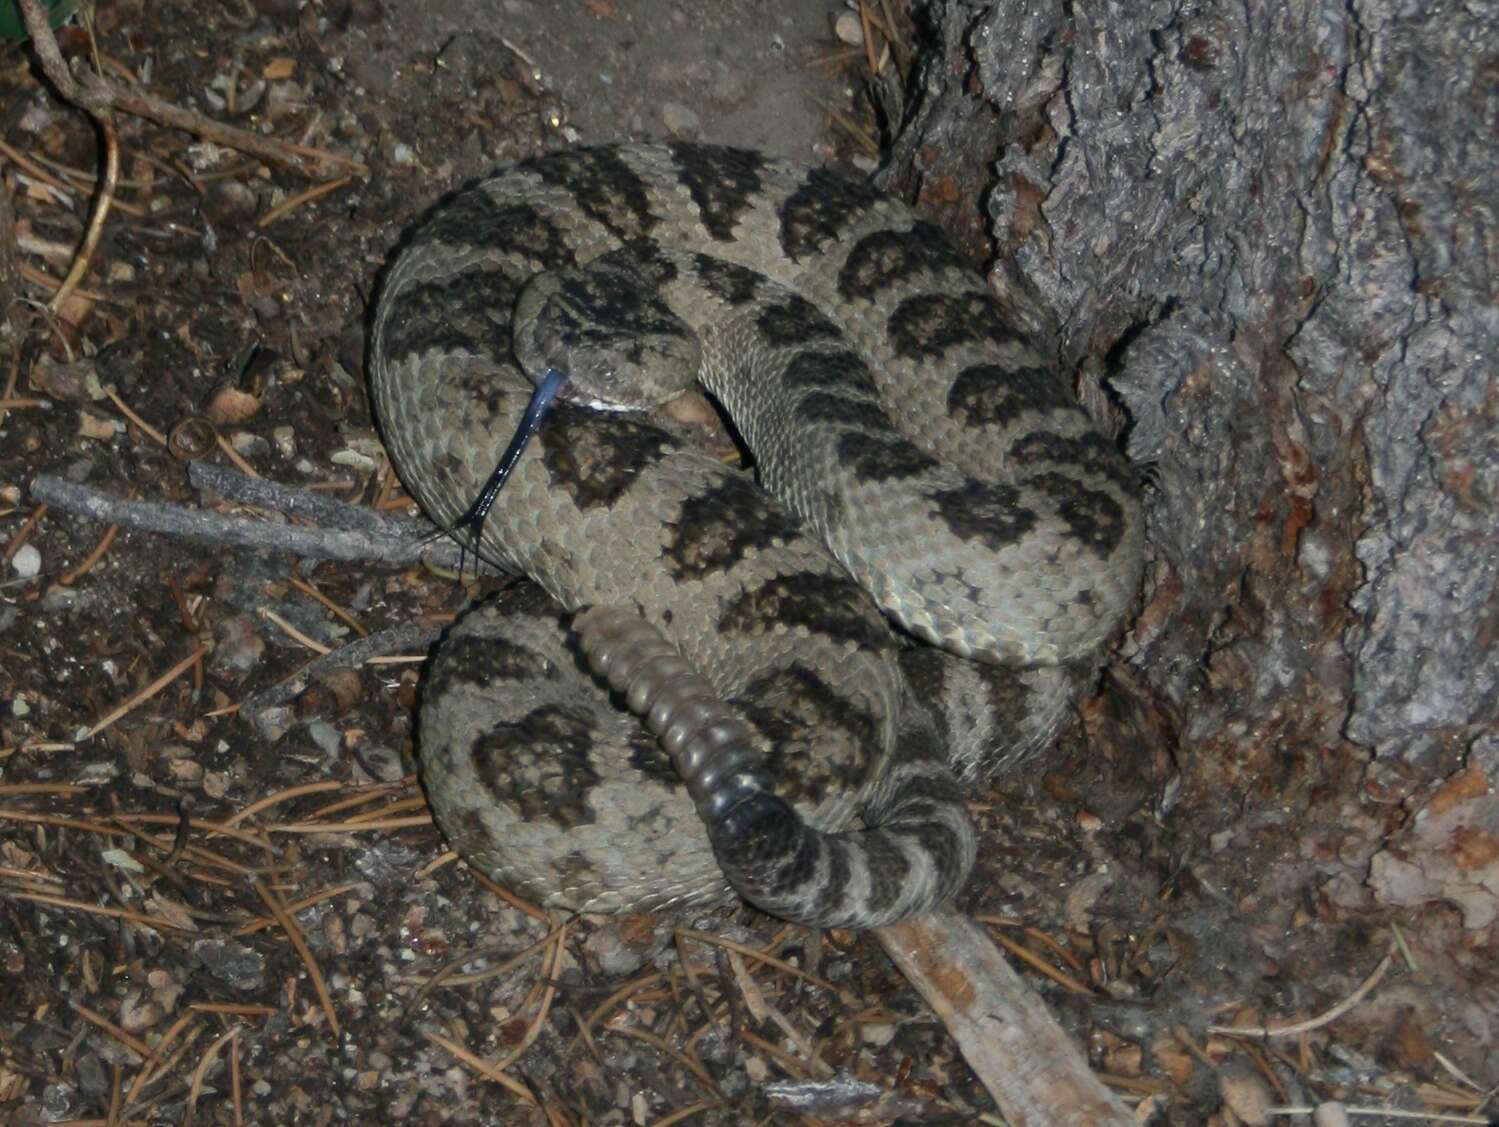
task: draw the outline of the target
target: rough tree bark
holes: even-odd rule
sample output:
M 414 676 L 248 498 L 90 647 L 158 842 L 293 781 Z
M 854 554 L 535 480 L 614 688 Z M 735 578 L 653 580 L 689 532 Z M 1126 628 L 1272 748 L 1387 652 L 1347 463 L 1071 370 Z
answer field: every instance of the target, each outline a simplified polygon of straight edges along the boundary
M 1127 660 L 1176 716 L 1184 756 L 1255 745 L 1287 757 L 1340 756 L 1356 770 L 1341 782 L 1417 809 L 1440 781 L 1465 775 L 1461 824 L 1499 842 L 1499 802 L 1484 784 L 1499 779 L 1498 513 L 1499 199 L 1499 3 L 1483 0 L 1245 0 L 1235 4 L 1163 0 L 935 0 L 925 9 L 945 48 L 922 72 L 921 107 L 897 147 L 889 178 L 930 207 L 949 199 L 986 199 L 997 289 L 1034 327 L 1051 332 L 1063 367 L 1103 378 L 1130 417 L 1129 454 L 1150 469 L 1151 564 L 1144 611 L 1123 648 Z M 1472 927 L 1491 921 L 1499 894 L 1499 862 L 1488 861 L 1453 898 Z M 1392 903 L 1424 890 L 1381 885 L 1376 857 L 1373 889 Z

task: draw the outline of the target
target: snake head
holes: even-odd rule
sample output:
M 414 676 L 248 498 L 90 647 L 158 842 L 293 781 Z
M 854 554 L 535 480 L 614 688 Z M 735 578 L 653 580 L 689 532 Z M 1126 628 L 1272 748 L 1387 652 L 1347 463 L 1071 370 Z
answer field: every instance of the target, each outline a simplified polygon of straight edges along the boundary
M 627 251 L 616 251 L 580 267 L 538 274 L 528 282 L 517 301 L 512 323 L 515 357 L 532 381 L 539 383 L 548 370 L 560 371 L 568 377 L 564 397 L 601 410 L 647 410 L 676 397 L 695 381 L 702 358 L 693 330 L 654 292 L 655 273 Z

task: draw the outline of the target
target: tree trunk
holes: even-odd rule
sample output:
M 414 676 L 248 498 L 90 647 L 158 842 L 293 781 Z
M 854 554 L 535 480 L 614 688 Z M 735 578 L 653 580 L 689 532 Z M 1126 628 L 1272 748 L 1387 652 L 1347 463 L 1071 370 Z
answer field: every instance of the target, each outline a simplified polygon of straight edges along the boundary
M 921 74 L 920 103 L 888 176 L 930 209 L 961 198 L 986 200 L 996 288 L 1028 323 L 1050 334 L 1063 369 L 1105 381 L 1130 419 L 1126 448 L 1148 474 L 1152 557 L 1141 613 L 1122 650 L 1136 678 L 1176 721 L 1181 759 L 1237 758 L 1246 790 L 1260 767 L 1291 761 L 1346 793 L 1419 806 L 1438 782 L 1464 766 L 1499 779 L 1499 602 L 1495 586 L 1499 474 L 1498 304 L 1499 4 L 1482 0 L 1247 0 L 1234 4 L 1122 0 L 936 0 L 926 11 L 944 46 Z M 1468 779 L 1466 823 L 1496 841 L 1499 801 Z M 1492 920 L 1499 863 L 1468 876 Z

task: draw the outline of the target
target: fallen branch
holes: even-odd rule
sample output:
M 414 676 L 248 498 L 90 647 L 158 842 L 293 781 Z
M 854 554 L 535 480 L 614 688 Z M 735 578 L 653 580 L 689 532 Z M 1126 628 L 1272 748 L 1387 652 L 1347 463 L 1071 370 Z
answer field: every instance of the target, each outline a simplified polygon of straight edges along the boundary
M 1042 1001 L 1011 968 L 987 934 L 973 921 L 949 909 L 873 932 L 888 954 L 946 1025 L 970 1065 L 1013 1127 L 1133 1127 L 1135 1119 L 1089 1070 L 1086 1061 Z
M 376 632 L 316 658 L 284 681 L 250 697 L 241 704 L 239 711 L 241 716 L 252 721 L 267 709 L 283 704 L 299 695 L 311 680 L 335 669 L 360 667 L 372 658 L 406 652 L 425 653 L 434 645 L 445 627 L 409 623 Z
M 451 570 L 475 566 L 474 556 L 447 537 L 431 541 L 432 525 L 325 498 L 318 494 L 195 464 L 189 476 L 195 485 L 237 502 L 317 520 L 319 527 L 275 523 L 164 502 L 135 501 L 49 475 L 38 475 L 30 485 L 31 495 L 50 506 L 105 523 L 212 544 L 291 553 L 306 559 L 333 560 L 403 567 L 418 563 Z M 481 562 L 479 567 L 498 574 L 499 570 Z

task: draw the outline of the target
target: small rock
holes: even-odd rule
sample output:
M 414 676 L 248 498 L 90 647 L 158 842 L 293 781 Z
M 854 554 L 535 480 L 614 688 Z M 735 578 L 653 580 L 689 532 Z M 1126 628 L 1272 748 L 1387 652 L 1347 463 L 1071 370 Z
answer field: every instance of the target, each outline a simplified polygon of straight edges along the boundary
M 372 777 L 374 781 L 390 783 L 397 782 L 406 775 L 406 770 L 399 753 L 395 749 L 382 745 L 372 745 L 359 751 L 357 761 L 361 768 Z
M 860 17 L 855 13 L 846 11 L 839 14 L 834 23 L 834 35 L 842 42 L 851 46 L 864 46 L 864 36 Z
M 39 573 L 41 566 L 41 555 L 39 551 L 34 545 L 28 543 L 22 545 L 16 552 L 12 558 L 11 563 L 12 568 L 19 577 L 25 579 L 32 579 Z
M 284 706 L 272 706 L 261 711 L 252 717 L 253 726 L 263 739 L 271 743 L 278 742 L 294 722 L 295 718 L 291 708 Z
M 204 141 L 191 144 L 186 148 L 186 157 L 189 167 L 195 172 L 208 172 L 223 166 L 234 155 L 231 150 L 210 142 Z
M 220 675 L 230 673 L 244 674 L 257 666 L 261 661 L 266 644 L 257 631 L 252 620 L 243 615 L 233 615 L 220 619 L 215 628 L 216 643 L 210 665 L 210 671 Z
M 297 83 L 289 80 L 269 83 L 266 94 L 266 113 L 273 120 L 278 120 L 307 110 L 308 102 L 307 92 Z
M 41 601 L 42 610 L 47 613 L 56 613 L 69 611 L 78 606 L 86 606 L 88 601 L 83 598 L 83 593 L 72 587 L 63 587 L 59 585 L 52 585 Z
M 101 859 L 107 864 L 134 873 L 144 872 L 144 866 L 128 851 L 121 849 L 107 849 L 100 852 Z
M 1350 1118 L 1344 1105 L 1337 1101 L 1326 1101 L 1316 1106 L 1314 1110 L 1312 1120 L 1315 1127 L 1350 1127 Z
M 667 102 L 662 105 L 662 119 L 667 131 L 674 136 L 685 137 L 696 136 L 700 129 L 700 118 L 694 111 L 683 105 L 673 102 Z
M 657 935 L 653 916 L 634 914 L 616 917 L 602 917 L 598 927 L 583 941 L 583 957 L 608 978 L 623 978 L 635 973 L 658 951 L 665 947 L 666 934 Z
M 206 196 L 205 205 L 208 215 L 213 221 L 226 225 L 235 222 L 243 222 L 253 217 L 259 209 L 259 198 L 253 189 L 240 180 L 226 180 L 213 185 Z
M 860 1036 L 865 1043 L 877 1047 L 882 1047 L 889 1044 L 894 1038 L 896 1031 L 896 1027 L 893 1023 L 883 1022 L 871 1022 L 860 1025 Z
M 246 422 L 260 410 L 261 400 L 258 396 L 229 384 L 223 384 L 214 392 L 205 412 L 213 422 L 221 426 Z
M 251 947 L 222 940 L 203 940 L 193 945 L 192 953 L 201 965 L 215 978 L 234 989 L 243 990 L 257 990 L 263 985 L 265 973 L 265 958 Z
M 163 1015 L 162 1009 L 156 1001 L 146 999 L 141 990 L 132 990 L 123 998 L 119 1015 L 120 1024 L 127 1032 L 138 1033 L 156 1024 Z
M 333 700 L 335 715 L 341 716 L 347 713 L 363 696 L 363 682 L 358 669 L 338 668 L 319 674 L 316 680 L 329 691 Z
M 1271 1121 L 1271 1108 L 1275 1105 L 1270 1090 L 1259 1075 L 1245 1068 L 1225 1066 L 1219 1075 L 1219 1087 L 1223 1103 L 1249 1127 L 1266 1127 Z
M 234 431 L 229 436 L 229 441 L 232 448 L 243 457 L 264 456 L 269 450 L 269 444 L 266 439 L 259 435 L 246 431 Z
M 108 442 L 125 429 L 123 425 L 116 420 L 98 416 L 88 411 L 80 411 L 79 434 L 83 437 Z
M 335 758 L 338 754 L 341 743 L 341 738 L 337 729 L 325 721 L 321 720 L 315 720 L 307 725 L 307 731 L 309 736 L 326 757 Z

